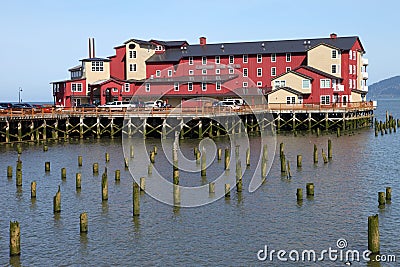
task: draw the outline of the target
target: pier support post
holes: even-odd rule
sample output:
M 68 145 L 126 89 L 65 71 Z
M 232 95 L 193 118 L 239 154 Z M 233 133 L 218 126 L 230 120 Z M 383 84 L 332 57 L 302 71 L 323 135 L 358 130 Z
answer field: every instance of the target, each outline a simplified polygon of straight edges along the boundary
M 225 184 L 225 198 L 230 198 L 230 184 Z
M 133 216 L 139 216 L 140 214 L 140 189 L 139 185 L 135 182 L 133 182 Z
M 50 162 L 45 162 L 45 172 L 50 172 Z
M 20 247 L 20 226 L 18 221 L 13 221 L 15 222 L 10 221 L 10 256 L 13 256 L 20 255 L 21 252 Z
M 379 226 L 379 218 L 377 213 L 376 215 L 368 217 L 368 250 L 369 250 L 374 254 L 376 254 L 380 252 L 380 245 Z
M 314 144 L 314 149 L 313 158 L 314 164 L 318 163 L 318 152 L 316 144 Z
M 115 181 L 119 181 L 120 179 L 120 174 L 121 174 L 120 170 L 115 170 Z
M 58 213 L 61 212 L 61 197 L 60 186 L 58 186 L 58 190 L 56 194 L 53 198 L 53 211 L 54 213 Z
M 140 191 L 145 191 L 145 177 L 141 177 L 140 180 Z
M 36 198 L 36 181 L 32 181 L 31 184 L 31 198 Z
M 302 155 L 297 155 L 297 166 L 298 168 L 302 168 Z
M 386 187 L 386 201 L 389 202 L 391 201 L 392 192 L 392 188 L 390 187 Z
M 296 192 L 297 200 L 298 201 L 303 201 L 303 193 L 302 188 L 297 188 L 297 194 Z
M 332 159 L 332 143 L 331 139 L 328 139 L 328 159 Z
M 314 184 L 312 183 L 307 183 L 306 186 L 306 190 L 307 196 L 314 196 Z
M 223 169 L 228 170 L 229 170 L 230 160 L 230 150 L 229 148 L 225 148 L 225 168 Z
M 204 177 L 206 176 L 206 151 L 204 147 L 202 148 L 201 159 L 201 176 Z
M 237 192 L 242 192 L 242 173 L 241 162 L 239 158 L 236 162 L 236 186 Z
M 93 163 L 93 174 L 97 175 L 98 173 L 99 166 L 98 163 Z
M 66 168 L 62 168 L 61 171 L 61 178 L 62 180 L 66 179 Z
M 220 148 L 218 148 L 217 153 L 217 160 L 220 161 L 221 161 L 222 157 L 222 149 Z
M 78 165 L 80 168 L 83 164 L 83 160 L 82 156 L 78 156 Z
M 80 189 L 81 187 L 81 173 L 76 173 L 76 189 Z
M 88 217 L 86 212 L 84 212 L 80 214 L 80 233 L 87 233 L 88 231 Z
M 211 194 L 215 193 L 215 182 L 210 182 L 209 185 L 209 193 Z
M 247 148 L 246 151 L 246 167 L 250 167 L 250 148 Z
M 12 176 L 13 169 L 12 166 L 8 166 L 7 169 L 7 177 L 9 178 L 13 177 Z
M 385 196 L 385 192 L 378 192 L 378 200 L 379 206 L 384 206 L 386 203 L 385 198 L 386 200 Z
M 107 172 L 105 171 L 102 176 L 102 201 L 107 201 L 108 199 L 108 181 Z

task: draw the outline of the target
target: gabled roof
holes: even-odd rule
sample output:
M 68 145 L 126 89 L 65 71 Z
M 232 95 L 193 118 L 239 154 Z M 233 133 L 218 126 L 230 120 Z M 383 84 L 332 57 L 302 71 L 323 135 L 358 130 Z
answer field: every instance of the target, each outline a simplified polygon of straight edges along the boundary
M 181 47 L 183 45 L 188 45 L 188 42 L 186 40 L 178 41 L 166 41 L 156 40 L 152 39 L 152 40 L 149 41 L 152 42 L 153 42 L 166 47 Z
M 125 45 L 130 42 L 134 42 L 140 45 L 154 45 L 151 42 L 143 40 L 137 39 L 130 39 L 125 42 L 124 43 Z
M 324 72 L 320 70 L 309 66 L 302 65 L 292 70 L 295 71 L 302 68 L 310 71 L 325 77 L 328 78 L 332 79 L 336 79 L 343 80 L 343 78 L 332 75 L 328 73 Z
M 87 59 L 82 59 L 79 61 L 86 62 L 99 61 L 103 61 L 108 62 L 111 60 L 107 58 L 85 58 Z
M 167 49 L 162 56 L 158 54 L 154 55 L 147 60 L 147 62 L 170 62 L 179 61 L 182 57 L 219 56 L 251 54 L 259 54 L 300 53 L 304 53 L 312 47 L 322 43 L 343 50 L 350 50 L 359 37 L 356 36 L 349 37 L 326 38 L 302 39 L 290 40 L 268 41 L 242 42 L 230 43 L 220 43 L 201 45 L 188 45 L 186 50 L 174 49 Z
M 291 73 L 297 75 L 306 79 L 308 79 L 312 81 L 313 79 L 313 78 L 304 74 L 297 72 L 294 70 L 290 70 L 290 71 L 283 73 L 271 79 L 271 81 L 272 81 L 285 75 Z M 298 69 L 297 67 L 296 69 Z
M 277 88 L 270 91 L 265 94 L 267 95 L 271 94 L 280 90 L 284 90 L 297 95 L 300 96 L 304 94 L 290 87 L 277 87 Z
M 68 71 L 72 71 L 81 70 L 82 69 L 82 65 L 78 65 L 73 67 L 69 69 L 68 70 Z

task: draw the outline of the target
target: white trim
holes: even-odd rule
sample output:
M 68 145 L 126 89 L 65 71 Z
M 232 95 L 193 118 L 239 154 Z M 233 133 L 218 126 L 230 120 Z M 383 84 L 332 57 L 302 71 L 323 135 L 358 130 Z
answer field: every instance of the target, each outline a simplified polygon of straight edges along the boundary
M 320 105 L 330 105 L 331 102 L 330 95 L 321 95 L 320 98 Z
M 156 70 L 156 77 L 160 77 L 161 75 L 161 70 Z
M 248 56 L 249 55 L 245 54 L 243 56 L 243 63 L 248 63 Z
M 262 63 L 262 54 L 257 54 L 257 63 Z
M 202 82 L 201 85 L 201 90 L 203 91 L 207 91 L 207 83 Z
M 234 64 L 234 55 L 229 55 L 228 60 L 229 64 Z
M 173 72 L 170 68 L 167 73 L 168 77 L 172 77 L 172 74 Z
M 202 56 L 202 65 L 206 65 L 207 63 L 207 57 L 206 56 Z
M 243 68 L 243 77 L 248 77 L 248 68 Z
M 82 83 L 71 83 L 71 92 L 83 92 L 83 90 Z M 75 90 L 74 88 L 75 86 Z
M 331 88 L 331 80 L 329 79 L 320 79 L 320 88 L 323 89 Z M 329 85 L 326 84 L 329 83 Z
M 262 77 L 262 68 L 257 68 L 257 77 Z
M 286 62 L 291 62 L 291 53 L 286 53 L 285 58 L 286 58 Z M 289 61 L 288 59 L 289 57 Z
M 216 75 L 220 74 L 220 69 L 215 69 L 215 74 L 218 74 Z
M 189 70 L 188 73 L 190 75 L 194 75 L 194 70 Z
M 145 83 L 145 90 L 146 92 L 150 92 L 151 88 L 151 87 L 150 83 Z
M 202 75 L 206 75 L 207 73 L 207 69 L 202 69 Z
M 216 90 L 219 91 L 221 90 L 222 86 L 221 87 L 221 82 L 218 82 L 217 80 L 216 85 Z
M 276 76 L 276 67 L 271 67 L 271 76 Z
M 124 86 L 124 90 L 125 92 L 129 92 L 130 90 L 130 84 L 129 83 L 125 83 Z
M 220 64 L 220 56 L 215 56 L 215 64 Z
M 188 82 L 187 87 L 188 85 L 188 91 L 193 91 L 193 83 L 192 82 Z M 190 90 L 190 88 L 191 88 L 191 89 Z
M 276 62 L 276 53 L 272 53 L 271 56 L 271 62 Z
M 285 71 L 286 69 L 286 73 L 287 72 L 291 71 L 291 67 L 286 67 Z
M 193 58 L 191 55 L 188 59 L 188 63 L 189 65 L 193 65 Z
M 137 67 L 136 63 L 132 63 L 134 64 L 129 64 L 129 71 L 132 72 L 136 72 L 137 71 Z
M 311 81 L 308 79 L 302 79 L 302 89 L 310 89 L 311 85 Z M 308 83 L 308 87 L 305 87 L 304 84 L 305 81 L 309 82 Z
M 234 69 L 233 68 L 229 68 L 229 74 L 234 74 Z
M 179 82 L 175 82 L 174 85 L 174 91 L 179 91 Z
M 242 84 L 244 88 L 247 88 L 248 86 L 248 82 L 243 82 L 243 84 Z
M 257 81 L 257 87 L 262 87 L 262 81 Z

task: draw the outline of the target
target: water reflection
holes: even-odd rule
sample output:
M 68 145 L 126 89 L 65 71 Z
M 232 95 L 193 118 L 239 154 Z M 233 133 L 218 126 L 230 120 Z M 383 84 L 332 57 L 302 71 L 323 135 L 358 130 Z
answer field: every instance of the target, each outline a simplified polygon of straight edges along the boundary
M 21 265 L 20 256 L 21 255 L 16 255 L 18 256 L 11 256 L 9 260 L 9 262 L 10 266 L 17 267 L 23 266 Z

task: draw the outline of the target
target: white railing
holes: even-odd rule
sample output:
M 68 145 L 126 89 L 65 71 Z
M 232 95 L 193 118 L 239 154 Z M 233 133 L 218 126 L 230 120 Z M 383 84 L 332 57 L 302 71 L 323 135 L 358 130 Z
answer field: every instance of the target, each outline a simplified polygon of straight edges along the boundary
M 366 79 L 364 80 L 368 79 L 368 72 L 362 72 L 362 75 L 363 79 Z
M 367 58 L 362 58 L 362 64 L 365 66 L 367 66 L 369 63 Z
M 362 88 L 363 91 L 368 92 L 368 86 L 366 85 L 365 84 Z
M 333 91 L 336 92 L 340 92 L 344 91 L 344 85 L 336 85 L 335 87 L 334 85 Z

